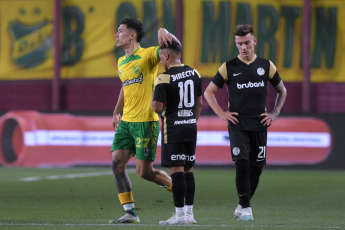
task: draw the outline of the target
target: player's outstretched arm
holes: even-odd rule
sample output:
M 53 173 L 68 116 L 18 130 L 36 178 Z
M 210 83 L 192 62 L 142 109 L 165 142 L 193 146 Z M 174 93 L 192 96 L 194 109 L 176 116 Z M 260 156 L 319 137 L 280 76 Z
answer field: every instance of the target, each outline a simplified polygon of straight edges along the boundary
M 123 111 L 124 105 L 124 95 L 122 87 L 121 89 L 118 98 L 117 104 L 116 105 L 114 109 L 113 116 L 113 120 L 112 124 L 115 132 L 121 120 L 121 112 Z

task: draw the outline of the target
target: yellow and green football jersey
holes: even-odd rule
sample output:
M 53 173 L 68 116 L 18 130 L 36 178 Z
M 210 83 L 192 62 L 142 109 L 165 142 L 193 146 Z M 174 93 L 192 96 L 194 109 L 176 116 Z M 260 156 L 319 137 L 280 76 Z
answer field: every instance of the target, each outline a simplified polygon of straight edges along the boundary
M 159 119 L 157 114 L 153 110 L 151 105 L 152 99 L 152 95 L 154 90 L 156 77 L 157 75 L 159 60 L 159 46 L 146 48 L 139 47 L 134 51 L 132 55 L 128 57 L 124 56 L 119 58 L 118 63 L 118 68 L 124 94 L 124 106 L 122 120 L 129 122 L 135 122 L 158 121 Z

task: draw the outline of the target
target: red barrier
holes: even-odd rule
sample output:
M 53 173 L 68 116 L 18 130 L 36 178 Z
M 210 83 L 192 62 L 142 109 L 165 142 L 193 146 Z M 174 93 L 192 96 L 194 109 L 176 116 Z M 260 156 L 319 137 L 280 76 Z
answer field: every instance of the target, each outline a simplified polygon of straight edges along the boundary
M 110 151 L 114 133 L 112 126 L 112 117 L 76 116 L 65 114 L 45 114 L 34 111 L 11 111 L 0 118 L 0 164 L 7 166 L 25 166 L 29 167 L 46 166 L 91 165 L 110 165 L 111 159 Z M 267 164 L 314 164 L 324 161 L 330 153 L 332 145 L 332 137 L 329 127 L 324 121 L 314 118 L 287 118 L 281 117 L 269 128 L 268 139 Z M 231 164 L 230 145 L 225 122 L 217 117 L 201 117 L 198 121 L 198 133 L 197 154 L 196 158 L 197 164 Z M 159 143 L 155 165 L 160 163 L 160 153 L 161 149 Z M 135 157 L 129 163 L 135 164 Z

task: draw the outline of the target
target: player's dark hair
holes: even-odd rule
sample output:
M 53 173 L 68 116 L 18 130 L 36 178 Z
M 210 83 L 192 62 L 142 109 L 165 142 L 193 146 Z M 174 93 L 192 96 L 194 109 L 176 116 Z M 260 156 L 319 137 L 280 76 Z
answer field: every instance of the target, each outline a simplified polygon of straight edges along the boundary
M 253 28 L 251 25 L 247 24 L 239 24 L 238 26 L 237 24 L 234 30 L 234 34 L 237 36 L 244 36 L 250 33 L 254 35 Z
M 174 40 L 172 40 L 172 42 L 167 46 L 164 45 L 160 47 L 160 49 L 164 49 L 167 48 L 172 50 L 179 54 L 181 54 L 182 50 L 182 47 L 180 43 Z
M 137 39 L 136 37 L 137 42 L 140 42 L 143 37 L 144 37 L 145 33 L 145 32 L 144 28 L 142 24 L 139 20 L 132 18 L 126 18 L 121 20 L 120 24 L 125 24 L 127 28 L 130 28 L 135 30 L 137 34 Z

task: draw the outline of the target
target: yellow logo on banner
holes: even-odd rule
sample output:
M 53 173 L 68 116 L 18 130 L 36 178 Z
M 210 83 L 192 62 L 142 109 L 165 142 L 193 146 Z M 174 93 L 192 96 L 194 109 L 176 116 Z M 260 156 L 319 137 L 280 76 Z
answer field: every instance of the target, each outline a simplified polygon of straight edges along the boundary
M 46 52 L 51 47 L 52 43 L 52 26 L 51 24 L 47 24 L 37 29 L 33 28 L 31 32 L 17 39 L 15 38 L 11 41 L 13 41 L 13 46 L 12 57 L 13 59 L 17 59 L 41 49 L 41 52 Z M 31 28 L 23 25 L 22 24 L 22 29 L 29 29 Z M 14 32 L 10 33 L 13 34 Z M 13 28 L 10 29 L 13 30 Z

